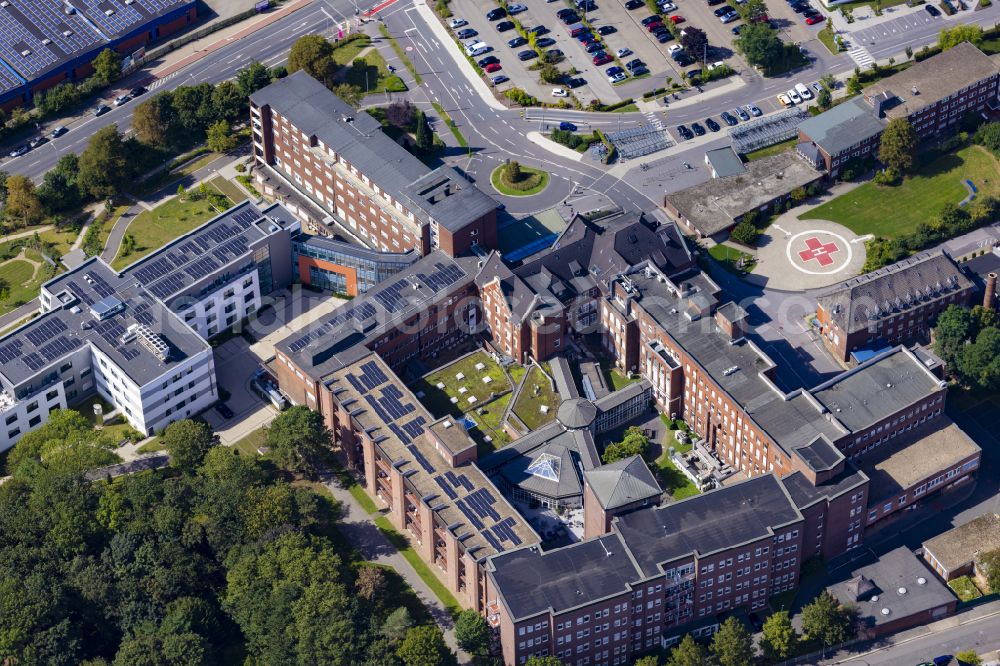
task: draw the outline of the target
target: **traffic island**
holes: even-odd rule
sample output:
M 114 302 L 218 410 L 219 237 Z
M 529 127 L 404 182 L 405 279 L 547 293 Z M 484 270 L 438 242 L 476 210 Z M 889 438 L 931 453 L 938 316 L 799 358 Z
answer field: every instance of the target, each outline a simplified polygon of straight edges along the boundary
M 491 174 L 490 180 L 493 186 L 499 193 L 508 196 L 529 196 L 538 194 L 546 188 L 549 182 L 549 175 L 547 171 L 522 166 L 516 161 L 498 166 Z

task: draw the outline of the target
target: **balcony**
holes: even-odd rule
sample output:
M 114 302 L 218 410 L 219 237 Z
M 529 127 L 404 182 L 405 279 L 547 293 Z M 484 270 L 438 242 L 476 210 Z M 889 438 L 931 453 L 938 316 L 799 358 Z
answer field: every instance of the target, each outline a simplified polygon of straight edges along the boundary
M 486 603 L 486 619 L 491 628 L 498 628 L 500 623 L 500 608 L 497 600 L 493 600 Z

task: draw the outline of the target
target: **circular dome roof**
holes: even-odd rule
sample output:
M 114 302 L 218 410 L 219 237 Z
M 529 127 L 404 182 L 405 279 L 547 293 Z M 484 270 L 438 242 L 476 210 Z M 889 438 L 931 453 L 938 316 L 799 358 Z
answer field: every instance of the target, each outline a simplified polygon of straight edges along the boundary
M 577 399 L 566 400 L 561 403 L 557 411 L 557 420 L 566 427 L 572 429 L 580 429 L 589 427 L 593 422 L 597 414 L 597 407 L 591 402 L 583 398 L 575 398 Z

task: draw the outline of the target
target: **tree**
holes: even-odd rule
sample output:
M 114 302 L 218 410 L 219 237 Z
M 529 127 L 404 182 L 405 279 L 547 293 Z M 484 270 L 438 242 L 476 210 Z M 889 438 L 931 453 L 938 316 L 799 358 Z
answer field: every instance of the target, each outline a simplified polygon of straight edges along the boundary
M 170 455 L 173 466 L 187 473 L 192 473 L 203 463 L 205 456 L 210 449 L 218 443 L 210 427 L 203 422 L 184 419 L 172 423 L 167 426 L 162 436 L 162 444 Z
M 512 183 L 518 183 L 524 176 L 521 166 L 518 161 L 514 160 L 508 163 L 505 168 L 504 173 L 507 180 Z
M 955 656 L 958 659 L 959 663 L 965 666 L 981 666 L 982 662 L 981 658 L 975 650 L 970 649 L 957 652 Z
M 693 639 L 690 634 L 686 634 L 678 645 L 673 648 L 667 661 L 665 666 L 708 666 L 709 662 L 704 648 Z
M 425 625 L 412 628 L 408 631 L 406 636 L 396 653 L 406 666 L 439 666 L 457 663 L 455 657 L 446 644 L 442 633 L 436 625 Z
M 394 644 L 398 644 L 405 639 L 407 631 L 413 626 L 413 621 L 409 612 L 406 607 L 399 607 L 390 613 L 386 618 L 381 627 L 381 635 Z
M 762 68 L 766 72 L 778 64 L 783 56 L 784 49 L 783 44 L 775 32 L 765 23 L 755 23 L 746 24 L 735 41 L 738 49 L 744 54 L 750 64 Z
M 980 126 L 974 135 L 974 141 L 995 153 L 1000 152 L 1000 123 L 996 122 L 989 122 Z
M 323 422 L 322 416 L 305 406 L 299 405 L 284 412 L 275 419 L 267 429 L 266 436 L 266 444 L 270 451 L 270 455 L 278 465 L 288 470 L 311 474 L 316 472 L 329 447 L 330 435 Z
M 205 651 L 204 640 L 201 636 L 191 633 L 169 635 L 165 637 L 147 635 L 125 640 L 115 656 L 112 666 L 198 666 L 205 663 Z
M 532 656 L 527 659 L 526 666 L 564 666 L 563 662 L 559 659 L 550 655 L 548 656 Z
M 416 118 L 416 122 L 415 141 L 417 149 L 423 152 L 429 152 L 433 146 L 433 136 L 428 123 L 426 116 L 423 112 L 418 110 Z
M 248 95 L 244 94 L 238 82 L 228 81 L 219 82 L 215 87 L 212 94 L 212 105 L 215 118 L 222 119 L 232 122 L 242 117 L 246 110 Z
M 371 603 L 377 603 L 386 589 L 387 583 L 386 577 L 383 569 L 379 567 L 371 565 L 362 565 L 358 569 L 355 587 L 359 597 Z
M 37 224 L 44 215 L 43 207 L 32 180 L 18 173 L 9 177 L 6 182 L 7 192 L 6 204 L 2 212 L 5 218 L 16 221 L 19 226 L 27 226 Z
M 0 204 L 5 203 L 7 195 L 7 190 L 6 183 L 9 177 L 8 172 L 4 171 L 0 171 Z
M 817 94 L 817 102 L 820 107 L 824 109 L 829 108 L 832 103 L 832 96 L 829 89 L 823 86 Z
M 854 74 L 847 80 L 847 89 L 848 95 L 852 96 L 860 94 L 863 88 L 858 74 Z
M 822 86 L 823 87 L 832 92 L 833 90 L 837 88 L 837 81 L 836 77 L 829 73 L 823 75 L 819 80 Z
M 74 153 L 68 152 L 61 157 L 54 167 L 45 173 L 43 180 L 37 191 L 44 207 L 51 213 L 76 209 L 83 203 L 83 198 L 78 185 L 79 169 L 79 157 Z
M 957 305 L 951 305 L 938 315 L 934 329 L 935 351 L 950 367 L 954 364 L 956 357 L 974 330 L 974 320 L 969 310 Z
M 248 97 L 253 93 L 270 84 L 271 80 L 271 76 L 267 67 L 258 61 L 253 61 L 249 66 L 237 72 L 236 83 L 244 97 Z
M 956 373 L 965 384 L 984 391 L 994 391 L 1000 388 L 1000 329 L 994 328 L 986 328 L 979 332 L 973 343 L 965 346 L 956 357 Z
M 171 93 L 163 92 L 143 102 L 134 108 L 132 118 L 132 127 L 138 140 L 147 145 L 155 147 L 166 147 L 172 142 L 176 135 L 178 119 L 172 103 Z
M 109 48 L 104 48 L 91 63 L 94 71 L 94 75 L 104 86 L 119 79 L 121 75 L 121 58 L 118 53 Z
M 905 53 L 908 60 L 913 57 L 913 50 L 911 46 L 907 45 L 905 49 Z
M 745 21 L 750 22 L 758 21 L 764 16 L 768 15 L 768 9 L 764 0 L 748 0 L 739 6 L 739 12 L 741 16 Z
M 747 219 L 743 219 L 730 231 L 730 239 L 747 246 L 753 246 L 758 238 L 760 232 L 754 223 Z
M 711 644 L 711 650 L 720 666 L 746 666 L 752 663 L 754 658 L 753 641 L 745 626 L 734 617 L 730 616 L 722 624 L 717 632 L 713 636 Z
M 562 79 L 563 75 L 556 65 L 549 63 L 543 63 L 538 72 L 541 81 L 552 84 L 559 83 Z
M 798 639 L 797 633 L 792 625 L 788 611 L 781 611 L 773 614 L 764 622 L 760 642 L 760 647 L 768 661 L 775 662 L 786 660 L 794 654 Z
M 289 52 L 287 67 L 288 73 L 293 73 L 301 69 L 328 87 L 332 85 L 334 75 L 338 67 L 333 58 L 333 47 L 325 38 L 317 34 L 309 34 L 301 37 L 294 42 Z
M 386 120 L 392 125 L 401 129 L 408 129 L 414 126 L 419 112 L 417 108 L 407 100 L 398 100 L 391 103 L 385 110 Z
M 906 118 L 901 117 L 890 120 L 882 134 L 880 141 L 879 158 L 882 163 L 902 174 L 910 170 L 913 164 L 918 141 L 916 134 L 912 126 Z
M 215 152 L 224 153 L 235 148 L 238 143 L 238 139 L 232 133 L 229 123 L 225 119 L 220 119 L 208 127 L 207 132 L 207 145 L 209 149 Z
M 803 607 L 801 613 L 802 626 L 805 634 L 810 639 L 819 641 L 824 648 L 842 643 L 849 639 L 853 634 L 852 620 L 850 615 L 826 589 L 809 604 Z
M 967 41 L 977 46 L 981 44 L 984 38 L 983 28 L 977 25 L 960 24 L 948 29 L 942 29 L 939 35 L 939 46 L 942 51 L 947 50 L 963 42 Z
M 95 198 L 102 199 L 115 196 L 125 184 L 131 180 L 132 173 L 126 153 L 125 145 L 115 123 L 99 130 L 92 135 L 87 147 L 80 156 L 79 165 L 80 172 L 78 182 L 82 190 Z
M 659 661 L 655 655 L 647 655 L 636 660 L 633 666 L 659 666 Z
M 610 444 L 606 447 L 602 457 L 602 461 L 607 464 L 637 455 L 643 455 L 648 447 L 649 441 L 641 429 L 635 426 L 630 426 L 624 433 L 623 441 Z
M 680 38 L 680 42 L 684 49 L 694 57 L 699 60 L 704 62 L 708 41 L 706 33 L 701 29 L 694 27 L 689 27 L 684 30 L 684 34 Z M 754 2 L 758 0 L 748 0 Z
M 489 649 L 491 630 L 485 619 L 476 611 L 467 609 L 458 614 L 455 624 L 455 635 L 458 646 L 470 654 L 482 656 L 486 654 Z

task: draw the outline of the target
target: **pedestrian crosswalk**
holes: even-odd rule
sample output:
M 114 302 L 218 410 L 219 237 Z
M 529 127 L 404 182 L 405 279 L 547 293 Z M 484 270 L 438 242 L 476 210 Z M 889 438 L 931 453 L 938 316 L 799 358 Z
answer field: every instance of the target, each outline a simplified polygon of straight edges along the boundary
M 851 58 L 856 62 L 859 67 L 864 68 L 869 67 L 874 61 L 874 59 L 868 51 L 862 46 L 853 46 L 848 52 Z
M 648 112 L 643 115 L 646 119 L 648 125 L 653 127 L 657 129 L 664 129 L 665 126 L 658 114 L 655 112 Z

